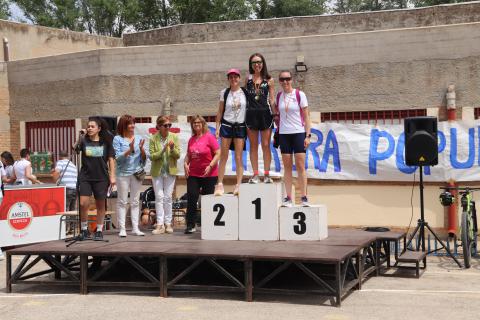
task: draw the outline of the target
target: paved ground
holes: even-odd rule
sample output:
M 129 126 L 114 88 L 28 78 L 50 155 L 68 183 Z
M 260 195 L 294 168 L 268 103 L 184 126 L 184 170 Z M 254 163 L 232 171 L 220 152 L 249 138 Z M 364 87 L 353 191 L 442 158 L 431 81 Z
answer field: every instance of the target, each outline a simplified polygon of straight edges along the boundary
M 209 293 L 201 293 L 194 295 L 178 293 L 168 298 L 161 298 L 149 291 L 127 292 L 110 292 L 96 288 L 89 295 L 83 296 L 68 288 L 45 288 L 21 286 L 14 286 L 14 294 L 5 294 L 5 261 L 0 261 L 0 319 L 18 320 L 41 319 L 66 319 L 70 320 L 91 318 L 116 320 L 121 319 L 166 319 L 170 320 L 183 319 L 273 319 L 277 320 L 310 319 L 411 319 L 457 319 L 464 318 L 476 319 L 480 313 L 480 260 L 474 260 L 472 269 L 460 270 L 450 258 L 429 257 L 427 270 L 420 279 L 410 279 L 394 277 L 373 277 L 366 282 L 361 291 L 355 291 L 343 301 L 341 308 L 331 307 L 329 302 L 317 297 L 264 295 L 256 297 L 253 303 L 243 302 L 240 295 L 213 295 Z M 19 263 L 19 258 L 14 256 L 14 263 Z

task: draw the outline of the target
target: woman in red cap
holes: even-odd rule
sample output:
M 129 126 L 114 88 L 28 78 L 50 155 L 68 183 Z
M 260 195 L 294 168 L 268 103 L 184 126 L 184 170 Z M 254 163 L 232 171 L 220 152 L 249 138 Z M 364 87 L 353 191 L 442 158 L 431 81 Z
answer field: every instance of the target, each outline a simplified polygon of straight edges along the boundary
M 247 90 L 240 86 L 240 71 L 237 69 L 229 69 L 227 75 L 230 86 L 222 90 L 220 94 L 220 98 L 218 110 L 216 118 L 216 138 L 221 137 L 221 153 L 218 174 L 218 183 L 215 189 L 215 195 L 222 195 L 224 192 L 223 181 L 226 164 L 232 143 L 235 154 L 236 170 L 236 174 L 237 182 L 233 193 L 238 196 L 239 186 L 242 180 L 243 172 L 242 154 L 246 137 L 246 131 L 245 118 L 247 103 Z

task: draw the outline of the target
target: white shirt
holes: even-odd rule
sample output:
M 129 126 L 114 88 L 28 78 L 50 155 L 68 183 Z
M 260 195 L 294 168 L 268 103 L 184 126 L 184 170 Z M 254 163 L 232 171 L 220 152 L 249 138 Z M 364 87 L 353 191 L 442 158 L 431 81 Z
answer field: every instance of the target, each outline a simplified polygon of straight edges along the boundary
M 25 174 L 27 166 L 31 165 L 30 161 L 27 160 L 22 158 L 14 163 L 13 168 L 15 173 L 16 179 L 15 183 L 18 184 L 22 184 L 24 185 L 31 184 L 31 182 L 28 178 L 27 179 Z
M 3 177 L 6 177 L 6 171 L 4 170 L 3 163 L 2 164 L 0 160 L 0 186 L 3 186 Z M 3 193 L 0 189 L 0 203 L 1 205 L 1 201 L 3 198 Z
M 299 90 L 300 98 L 300 104 L 298 103 L 295 91 L 298 89 L 293 89 L 291 93 L 286 93 L 282 91 L 280 95 L 278 103 L 278 107 L 280 115 L 280 125 L 279 134 L 288 134 L 301 133 L 305 132 L 305 128 L 300 111 L 300 108 L 304 108 L 308 107 L 308 103 L 305 93 Z
M 223 118 L 227 121 L 231 123 L 241 123 L 245 122 L 246 104 L 246 97 L 242 89 L 240 88 L 236 91 L 230 90 L 229 94 L 228 94 L 226 103 L 224 103 L 224 113 Z M 224 94 L 226 89 L 223 89 L 220 94 L 220 101 L 224 102 Z

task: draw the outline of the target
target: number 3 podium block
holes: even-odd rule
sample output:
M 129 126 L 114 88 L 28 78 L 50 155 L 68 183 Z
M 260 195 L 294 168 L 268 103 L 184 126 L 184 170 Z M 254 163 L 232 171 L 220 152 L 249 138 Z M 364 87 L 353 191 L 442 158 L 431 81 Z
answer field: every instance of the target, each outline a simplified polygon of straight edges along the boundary
M 281 205 L 282 185 L 279 183 L 267 184 L 262 183 L 258 184 L 241 184 L 239 191 L 239 240 L 279 240 L 279 226 L 278 209 Z
M 288 208 L 286 207 L 281 207 L 279 211 L 280 219 L 280 240 L 321 240 L 327 238 L 328 234 L 327 208 L 323 205 L 316 205 L 309 207 L 304 207 L 296 206 Z
M 201 238 L 205 240 L 238 240 L 238 197 L 228 194 L 220 196 L 207 195 L 201 196 Z

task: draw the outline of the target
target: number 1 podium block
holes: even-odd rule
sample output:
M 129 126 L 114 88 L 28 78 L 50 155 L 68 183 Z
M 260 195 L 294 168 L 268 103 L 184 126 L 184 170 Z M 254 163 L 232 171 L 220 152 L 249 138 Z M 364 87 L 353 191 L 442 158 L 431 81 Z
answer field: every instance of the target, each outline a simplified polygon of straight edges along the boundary
M 205 240 L 238 240 L 238 197 L 230 194 L 226 194 L 221 196 L 205 195 L 201 197 L 201 238 Z
M 295 206 L 293 207 L 281 207 L 279 211 L 280 221 L 280 240 L 321 240 L 327 238 L 328 232 L 327 209 L 325 205 L 315 205 L 308 207 Z
M 279 224 L 278 209 L 281 205 L 282 187 L 281 183 L 276 183 L 268 184 L 261 183 L 257 184 L 241 184 L 239 191 L 239 240 L 279 240 Z

